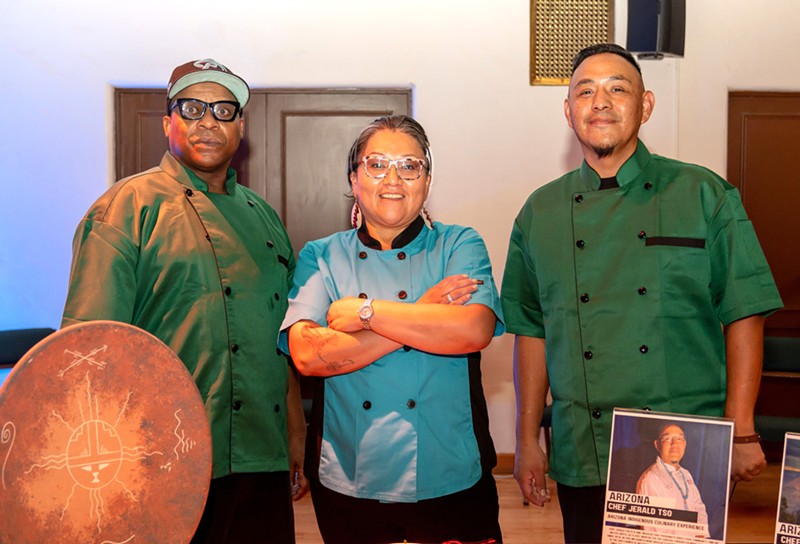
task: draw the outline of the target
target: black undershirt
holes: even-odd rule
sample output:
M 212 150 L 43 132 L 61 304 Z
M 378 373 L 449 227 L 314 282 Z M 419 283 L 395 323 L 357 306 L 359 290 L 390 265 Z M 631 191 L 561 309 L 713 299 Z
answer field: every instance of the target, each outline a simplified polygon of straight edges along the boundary
M 615 176 L 607 178 L 602 178 L 600 183 L 599 190 L 603 190 L 616 188 L 620 187 Z

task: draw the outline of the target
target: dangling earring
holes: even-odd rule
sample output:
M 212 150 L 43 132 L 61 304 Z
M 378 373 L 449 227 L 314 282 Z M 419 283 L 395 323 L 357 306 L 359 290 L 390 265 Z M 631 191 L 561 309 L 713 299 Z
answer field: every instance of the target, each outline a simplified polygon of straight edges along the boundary
M 420 213 L 421 216 L 425 224 L 425 225 L 429 230 L 433 230 L 433 221 L 429 213 L 425 207 L 423 207 Z
M 362 223 L 362 215 L 357 201 L 355 201 L 352 209 L 351 216 L 351 225 L 357 229 L 361 227 Z

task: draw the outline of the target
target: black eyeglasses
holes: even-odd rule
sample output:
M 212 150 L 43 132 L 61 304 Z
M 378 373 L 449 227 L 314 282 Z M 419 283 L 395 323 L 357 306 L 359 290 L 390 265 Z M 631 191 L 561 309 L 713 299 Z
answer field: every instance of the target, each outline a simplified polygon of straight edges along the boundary
M 177 107 L 181 118 L 188 120 L 200 120 L 205 114 L 206 110 L 210 107 L 213 116 L 217 121 L 226 122 L 233 121 L 240 112 L 240 104 L 235 101 L 220 101 L 209 103 L 197 99 L 189 98 L 180 98 L 169 108 L 169 114 Z

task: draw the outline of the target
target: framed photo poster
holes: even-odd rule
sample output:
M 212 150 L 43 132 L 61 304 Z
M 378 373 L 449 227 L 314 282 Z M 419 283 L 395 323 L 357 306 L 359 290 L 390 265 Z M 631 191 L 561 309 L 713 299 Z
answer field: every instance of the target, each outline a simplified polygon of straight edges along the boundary
M 725 542 L 729 496 L 733 427 L 733 420 L 633 410 L 614 409 L 603 531 L 603 544 L 667 544 L 696 542 L 700 539 L 721 544 Z
M 800 542 L 800 434 L 792 433 L 786 433 L 785 438 L 777 516 L 774 542 L 782 544 L 794 544 Z

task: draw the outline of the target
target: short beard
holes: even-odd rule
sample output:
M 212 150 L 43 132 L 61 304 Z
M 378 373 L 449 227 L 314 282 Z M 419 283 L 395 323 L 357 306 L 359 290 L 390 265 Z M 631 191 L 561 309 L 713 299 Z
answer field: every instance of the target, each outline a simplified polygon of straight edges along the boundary
M 594 151 L 598 158 L 602 159 L 612 155 L 615 150 L 615 146 L 611 146 L 601 147 L 593 147 L 593 151 Z

